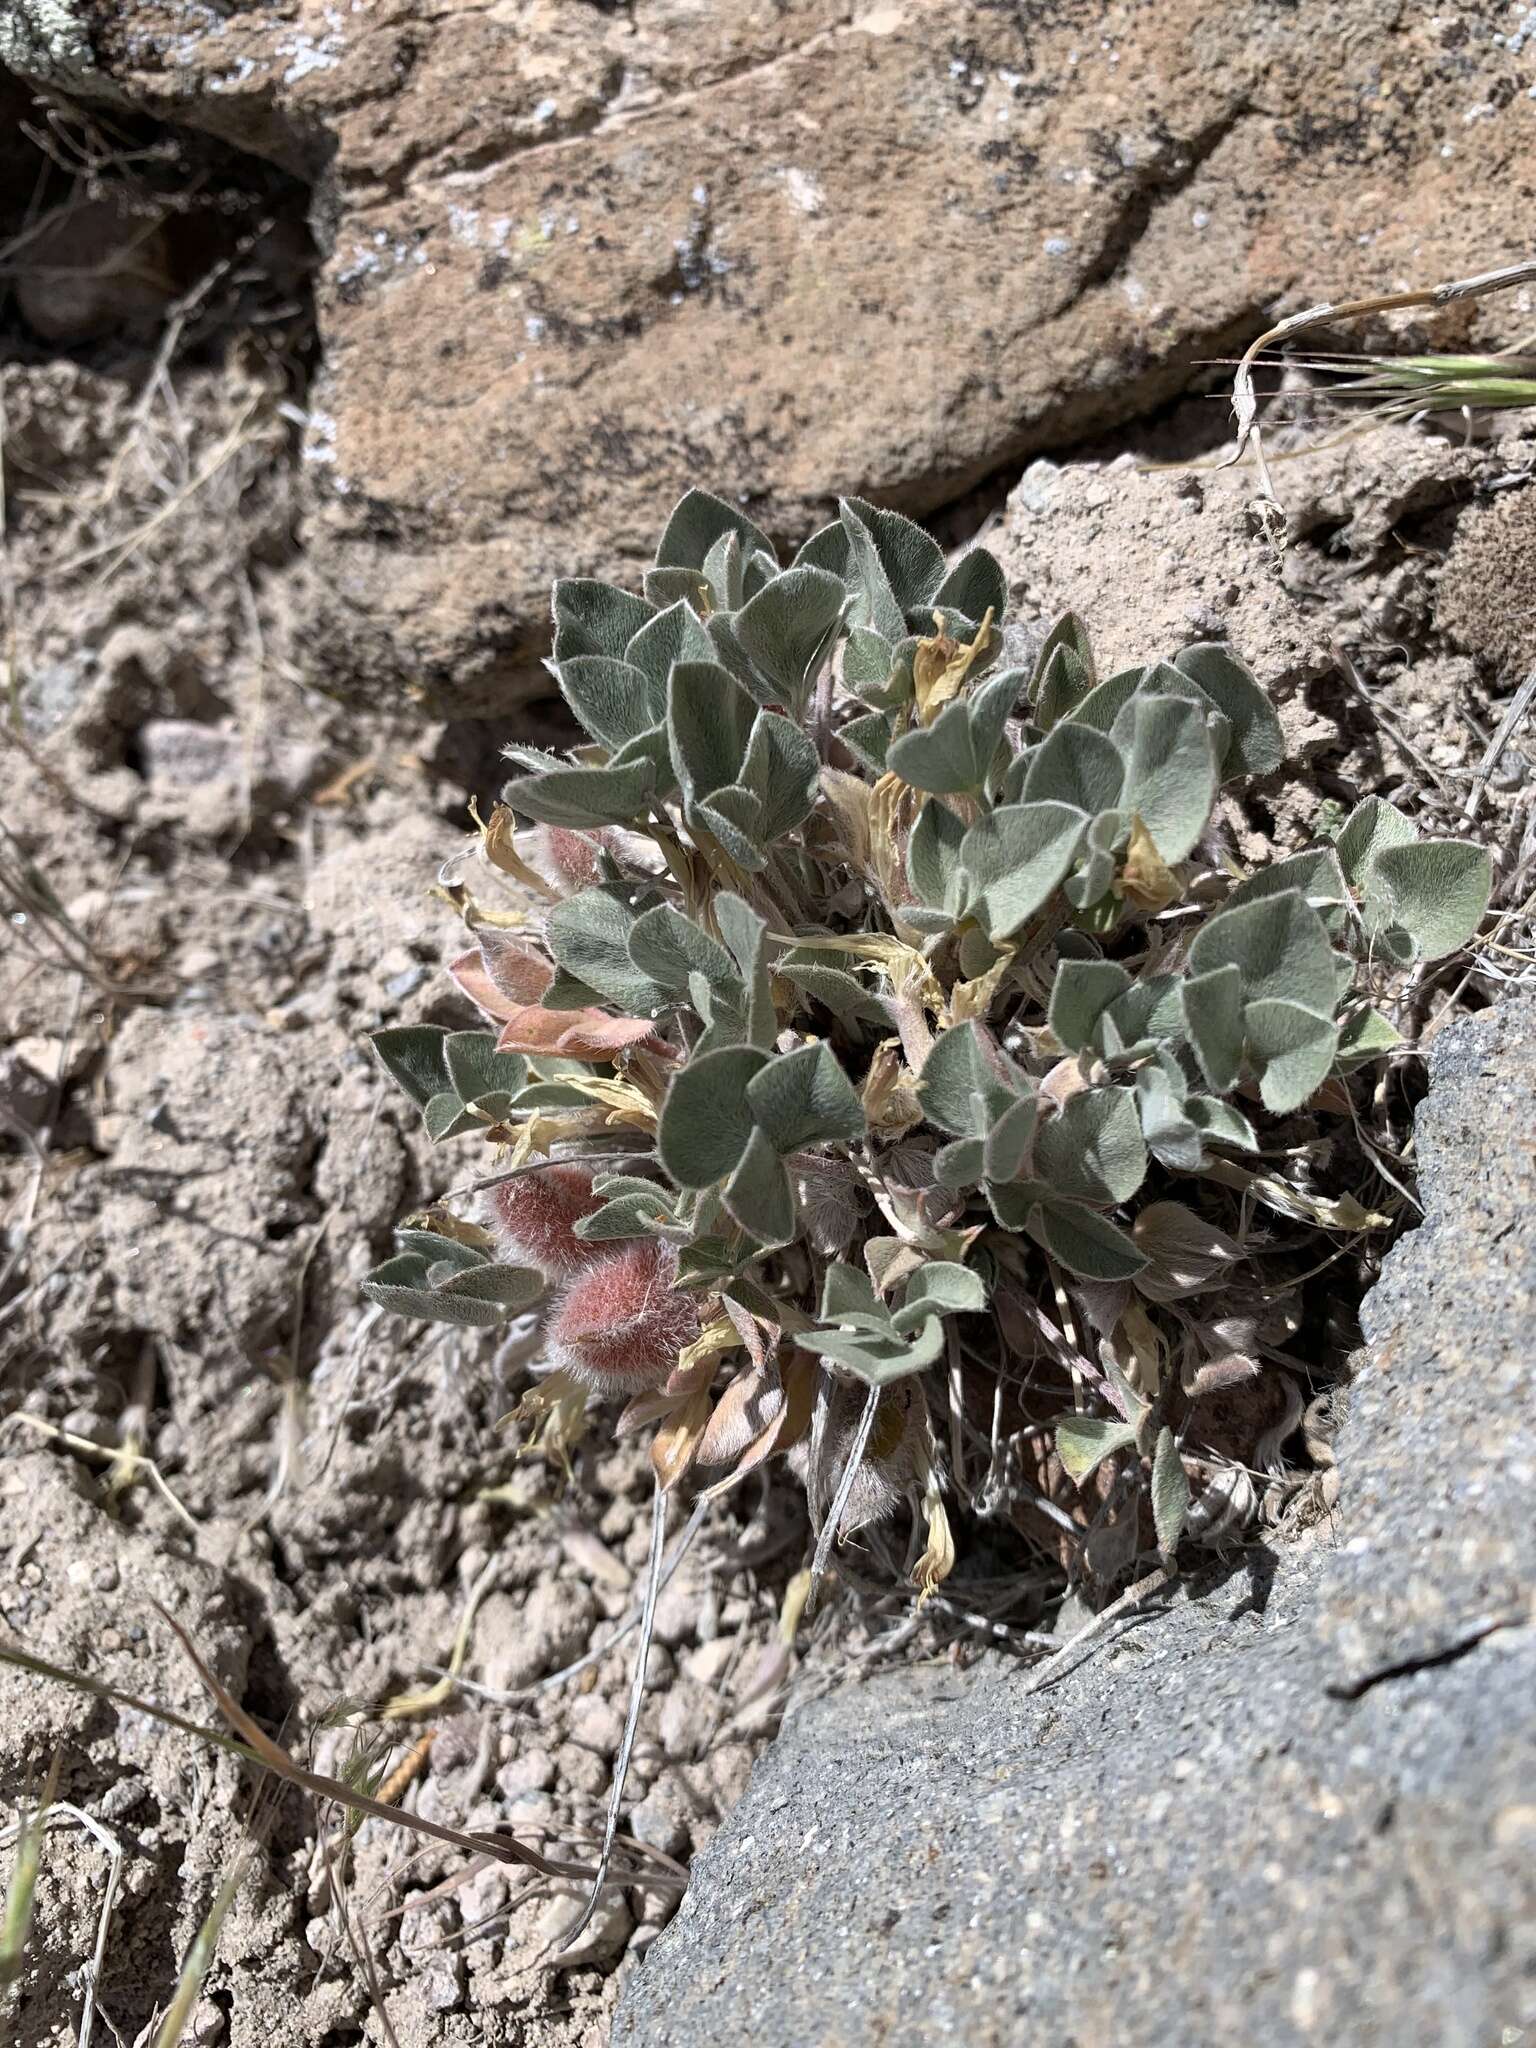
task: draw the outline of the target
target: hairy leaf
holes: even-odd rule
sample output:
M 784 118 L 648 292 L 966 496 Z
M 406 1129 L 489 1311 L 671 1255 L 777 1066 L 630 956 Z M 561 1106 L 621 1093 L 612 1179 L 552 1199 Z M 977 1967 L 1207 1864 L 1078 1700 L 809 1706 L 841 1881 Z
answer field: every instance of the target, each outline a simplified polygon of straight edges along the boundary
M 752 1114 L 779 1154 L 788 1153 L 808 1145 L 836 1141 L 851 1142 L 863 1136 L 866 1122 L 860 1100 L 828 1045 L 815 1041 L 768 1061 L 747 1084 L 747 1098 Z
M 999 808 L 970 829 L 962 843 L 961 860 L 969 881 L 969 909 L 994 942 L 1014 936 L 1044 906 L 1070 869 L 1087 826 L 1087 816 L 1076 807 L 1056 802 L 1039 802 Z
M 735 1046 L 695 1055 L 671 1081 L 658 1124 L 658 1156 L 671 1179 L 684 1190 L 708 1188 L 735 1171 L 757 1128 L 747 1097 L 748 1084 L 766 1063 L 767 1055 L 753 1047 Z

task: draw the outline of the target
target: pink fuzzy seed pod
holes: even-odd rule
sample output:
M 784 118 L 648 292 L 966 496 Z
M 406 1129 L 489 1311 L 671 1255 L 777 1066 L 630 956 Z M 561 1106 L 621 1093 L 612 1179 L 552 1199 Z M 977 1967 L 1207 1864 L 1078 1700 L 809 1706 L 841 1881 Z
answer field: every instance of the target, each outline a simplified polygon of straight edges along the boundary
M 504 1259 L 534 1268 L 548 1279 L 562 1279 L 579 1271 L 605 1252 L 606 1246 L 584 1242 L 574 1234 L 574 1224 L 602 1208 L 605 1198 L 593 1192 L 591 1171 L 575 1164 L 556 1164 L 531 1172 L 524 1172 L 487 1190 L 482 1217 Z
M 675 1289 L 678 1260 L 674 1248 L 657 1240 L 634 1240 L 588 1266 L 562 1293 L 549 1320 L 547 1333 L 555 1361 L 590 1388 L 604 1395 L 631 1395 L 660 1388 L 676 1365 L 679 1352 L 700 1334 L 699 1312 L 692 1296 Z

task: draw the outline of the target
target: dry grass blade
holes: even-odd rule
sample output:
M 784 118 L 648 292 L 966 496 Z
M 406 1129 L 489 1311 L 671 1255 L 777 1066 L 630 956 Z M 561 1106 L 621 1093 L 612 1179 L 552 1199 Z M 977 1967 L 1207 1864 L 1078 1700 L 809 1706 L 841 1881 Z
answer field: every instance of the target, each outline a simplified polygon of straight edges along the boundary
M 545 1875 L 586 1879 L 593 1875 L 592 1867 L 549 1859 L 511 1836 L 457 1830 L 391 1806 L 340 1781 L 305 1769 L 255 1723 L 201 1659 L 189 1637 L 173 1617 L 157 1604 L 155 1609 L 170 1628 L 219 1709 L 249 1751 L 264 1767 L 317 1798 L 334 1800 L 359 1815 L 387 1821 L 459 1847 L 489 1854 L 501 1861 L 525 1865 Z M 635 1882 L 632 1873 L 623 1881 Z
M 207 1669 L 177 1622 L 157 1609 L 177 1637 L 203 1681 L 237 1733 L 232 1737 L 201 1725 L 180 1714 L 83 1673 L 67 1671 L 12 1644 L 0 1643 L 0 1663 L 132 1710 L 269 1771 L 316 1798 L 330 1800 L 363 1818 L 374 1818 L 459 1849 L 535 1869 L 542 1874 L 586 1881 L 593 1875 L 593 1866 L 549 1860 L 509 1835 L 458 1830 L 389 1805 L 333 1778 L 306 1770 L 257 1727 Z M 619 1885 L 654 1881 L 650 1872 L 625 1871 L 609 1881 Z
M 654 1628 L 655 1613 L 661 1580 L 666 1512 L 666 1491 L 658 1476 L 653 1488 L 652 1513 L 644 1602 L 640 1623 L 640 1635 L 633 1664 L 627 1713 L 615 1767 L 599 1857 L 586 1905 L 576 1923 L 561 1937 L 564 1948 L 574 1944 L 595 1914 L 614 1849 L 623 1797 L 644 1698 L 646 1671 Z
M 20 1822 L 15 1859 L 0 1922 L 0 1989 L 13 1985 L 20 1976 L 33 1918 L 36 1885 L 47 1818 L 57 1781 L 59 1761 L 55 1755 L 39 1804 Z
M 871 1385 L 852 1443 L 817 1541 L 812 1561 L 808 1604 L 813 1608 L 819 1583 L 826 1571 L 841 1522 L 872 1431 L 881 1392 L 879 1385 Z
M 1536 280 L 1535 258 L 1497 270 L 1419 290 L 1320 304 L 1290 317 L 1259 336 L 1242 355 L 1234 376 L 1231 402 L 1236 430 L 1235 445 L 1220 467 L 1237 463 L 1251 445 L 1260 480 L 1259 504 L 1266 511 L 1278 516 L 1281 510 L 1268 471 L 1257 421 L 1258 402 L 1252 375 L 1263 352 L 1307 330 L 1330 321 L 1364 316 L 1372 313 L 1444 305 L 1493 293 Z
M 124 1854 L 122 1844 L 99 1820 L 68 1802 L 58 1799 L 34 1816 L 39 1831 L 77 1825 L 97 1842 L 108 1857 L 108 1870 L 97 1925 L 97 1933 L 91 1961 L 79 1971 L 82 1988 L 80 2021 L 76 2048 L 90 2048 L 96 2014 L 96 1993 L 104 1964 L 108 1935 L 120 1885 Z M 35 1821 L 29 1816 L 7 1830 L 3 1846 L 24 1840 Z
M 434 1685 L 422 1691 L 393 1696 L 381 1710 L 385 1720 L 407 1719 L 431 1712 L 451 1696 L 466 1657 L 478 1608 L 493 1584 L 501 1568 L 501 1559 L 493 1555 L 471 1586 L 455 1635 L 447 1667 Z
M 178 1978 L 176 1990 L 154 2039 L 154 2048 L 176 2048 L 182 2039 L 214 1957 L 223 1923 L 250 1871 L 253 1859 L 249 1851 L 238 1856 L 192 1942 Z

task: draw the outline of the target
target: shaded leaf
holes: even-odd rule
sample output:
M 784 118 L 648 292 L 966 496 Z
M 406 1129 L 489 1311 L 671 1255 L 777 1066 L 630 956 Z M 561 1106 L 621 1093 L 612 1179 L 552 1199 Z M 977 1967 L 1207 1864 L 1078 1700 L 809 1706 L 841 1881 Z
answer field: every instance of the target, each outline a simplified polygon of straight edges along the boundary
M 1135 1443 L 1137 1426 L 1127 1422 L 1083 1415 L 1058 1417 L 1055 1425 L 1057 1454 L 1066 1473 L 1080 1487 L 1107 1457 Z
M 747 1098 L 747 1085 L 766 1063 L 766 1054 L 752 1047 L 736 1046 L 695 1054 L 671 1081 L 658 1124 L 658 1154 L 668 1174 L 680 1188 L 699 1189 L 711 1186 L 736 1170 L 757 1128 Z
M 434 1096 L 451 1087 L 444 1054 L 447 1030 L 436 1026 L 389 1027 L 371 1035 L 371 1042 L 383 1068 L 421 1108 Z
M 815 1041 L 768 1061 L 747 1084 L 747 1099 L 755 1120 L 779 1153 L 789 1153 L 807 1145 L 838 1140 L 850 1143 L 864 1135 L 865 1119 L 860 1100 L 828 1045 Z
M 796 1208 L 791 1178 L 770 1138 L 760 1126 L 753 1129 L 747 1145 L 724 1188 L 724 1202 L 732 1217 L 762 1245 L 787 1243 L 795 1234 Z
M 1160 1553 L 1170 1558 L 1175 1552 L 1181 1539 L 1190 1504 L 1190 1494 L 1187 1475 L 1172 1432 L 1166 1425 L 1160 1430 L 1154 1455 L 1151 1491 L 1154 1522 Z

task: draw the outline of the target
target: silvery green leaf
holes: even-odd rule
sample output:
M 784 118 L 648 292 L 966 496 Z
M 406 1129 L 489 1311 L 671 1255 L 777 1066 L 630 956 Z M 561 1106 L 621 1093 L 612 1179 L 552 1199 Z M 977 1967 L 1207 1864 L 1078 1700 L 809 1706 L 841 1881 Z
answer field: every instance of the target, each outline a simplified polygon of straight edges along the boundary
M 1285 1113 L 1300 1107 L 1315 1092 L 1332 1068 L 1337 1048 L 1337 1030 L 1331 1020 L 1293 1002 L 1265 997 L 1246 1004 L 1244 1019 L 1249 1054 L 1259 1072 L 1261 1100 L 1272 1112 Z
M 1140 816 L 1164 861 L 1173 864 L 1186 858 L 1209 820 L 1217 789 L 1217 771 L 1211 736 L 1202 710 L 1185 698 L 1136 692 L 1117 717 L 1110 736 L 1127 761 L 1122 805 Z
M 496 1052 L 494 1035 L 484 1031 L 451 1032 L 443 1041 L 443 1058 L 450 1087 L 464 1103 L 474 1103 L 485 1097 L 500 1094 L 514 1094 L 524 1086 L 527 1078 L 527 1062 L 520 1054 Z
M 386 1262 L 368 1277 L 361 1290 L 367 1298 L 393 1313 L 430 1319 L 466 1327 L 490 1327 L 507 1321 L 511 1315 L 532 1304 L 545 1291 L 542 1277 L 525 1269 L 483 1264 L 450 1272 L 438 1283 L 425 1259 L 408 1252 Z
M 1094 686 L 1091 676 L 1070 646 L 1058 645 L 1052 649 L 1040 675 L 1033 706 L 1034 722 L 1041 732 L 1049 734 L 1089 696 Z
M 780 1245 L 794 1238 L 796 1227 L 796 1206 L 791 1178 L 780 1156 L 761 1127 L 753 1129 L 749 1141 L 724 1188 L 724 1204 L 735 1221 L 762 1245 Z
M 452 1086 L 445 1062 L 444 1046 L 449 1033 L 441 1027 L 424 1025 L 388 1028 L 372 1034 L 370 1042 L 381 1064 L 391 1077 L 418 1106 L 423 1108 L 431 1098 Z
M 666 1172 L 679 1187 L 692 1190 L 710 1187 L 733 1172 L 746 1150 L 756 1128 L 746 1095 L 747 1084 L 766 1062 L 767 1055 L 753 1047 L 735 1046 L 694 1055 L 671 1081 L 658 1124 L 658 1153 Z
M 578 656 L 558 665 L 558 678 L 563 696 L 587 732 L 605 746 L 616 750 L 657 724 L 665 714 L 665 690 L 649 674 L 624 661 L 602 656 Z
M 1179 976 L 1146 974 L 1113 999 L 1102 1012 L 1094 1033 L 1094 1041 L 1107 1057 L 1144 1051 L 1185 1037 L 1185 1011 L 1182 998 L 1183 984 Z M 1113 1043 L 1108 1027 L 1114 1026 Z
M 832 1261 L 825 1270 L 819 1314 L 821 1321 L 832 1323 L 844 1321 L 856 1315 L 889 1324 L 891 1315 L 878 1300 L 872 1281 L 863 1268 L 841 1261 Z
M 1056 1419 L 1056 1451 L 1064 1469 L 1075 1484 L 1081 1486 L 1107 1457 L 1134 1444 L 1137 1432 L 1135 1424 L 1084 1415 L 1068 1415 Z
M 802 1348 L 824 1357 L 869 1385 L 883 1386 L 923 1370 L 938 1358 L 944 1347 L 943 1324 L 931 1316 L 913 1342 L 856 1331 L 811 1331 L 795 1338 Z
M 738 611 L 745 599 L 745 562 L 740 534 L 733 528 L 725 530 L 712 545 L 703 563 L 703 572 L 712 596 L 711 609 L 729 612 Z
M 655 688 L 665 688 L 674 663 L 711 664 L 717 652 L 704 623 L 687 603 L 678 602 L 650 619 L 633 638 L 624 652 L 626 663 L 645 672 Z
M 908 1281 L 901 1306 L 893 1318 L 895 1328 L 904 1335 L 916 1330 L 929 1314 L 976 1313 L 987 1308 L 987 1293 L 980 1276 L 958 1263 L 940 1260 L 926 1263 Z
M 669 1237 L 677 1230 L 661 1190 L 651 1186 L 645 1192 L 616 1195 L 594 1213 L 577 1220 L 572 1233 L 583 1242 L 605 1243 L 652 1235 Z M 691 1230 L 683 1234 L 691 1237 Z
M 844 1023 L 883 1022 L 886 1014 L 867 986 L 840 964 L 847 957 L 791 948 L 774 962 L 773 973 L 786 980 L 808 997 L 824 1006 Z
M 887 768 L 910 786 L 933 794 L 953 794 L 979 789 L 986 776 L 992 749 L 979 761 L 974 741 L 971 707 L 961 698 L 944 705 L 931 725 L 914 728 L 892 742 L 887 755 Z
M 1138 1071 L 1135 1077 L 1136 1103 L 1147 1148 L 1160 1163 L 1174 1170 L 1195 1171 L 1203 1164 L 1204 1154 L 1201 1132 L 1187 1112 L 1187 1088 L 1175 1062 L 1152 1062 Z
M 800 826 L 813 810 L 819 792 L 820 762 L 813 740 L 789 720 L 777 714 L 761 711 L 754 722 L 739 780 L 759 799 L 762 845 L 770 847 Z
M 765 1048 L 771 1045 L 777 1029 L 766 952 L 766 923 L 740 898 L 727 892 L 715 901 L 715 916 L 722 938 L 734 957 L 747 995 L 745 1026 L 749 1045 Z
M 554 978 L 539 1000 L 541 1006 L 548 1009 L 576 1010 L 601 1005 L 605 999 L 598 990 L 581 981 L 557 963 Z
M 803 565 L 776 576 L 736 616 L 732 624 L 736 641 L 773 694 L 796 716 L 803 715 L 811 686 L 828 653 L 849 600 L 842 581 L 825 571 Z
M 986 1142 L 980 1137 L 956 1139 L 940 1148 L 933 1158 L 933 1171 L 938 1185 L 956 1191 L 977 1186 L 986 1178 Z
M 1348 1067 L 1384 1054 L 1401 1042 L 1400 1034 L 1381 1012 L 1368 1005 L 1350 1012 L 1340 1023 L 1337 1059 L 1340 1067 Z
M 628 645 L 656 611 L 646 599 L 592 578 L 557 579 L 553 593 L 554 636 L 553 659 L 557 669 L 570 658 L 586 656 L 623 657 Z
M 758 707 L 743 687 L 718 662 L 677 661 L 671 670 L 667 687 L 667 733 L 673 767 L 687 804 L 691 805 L 738 781 Z
M 728 992 L 712 987 L 702 975 L 692 974 L 688 980 L 691 1002 L 705 1028 L 696 1042 L 690 1058 L 694 1059 L 720 1048 L 740 1046 L 747 1042 L 746 990 L 737 983 Z
M 1076 1053 L 1089 1045 L 1098 1018 L 1113 1000 L 1132 987 L 1131 977 L 1124 967 L 1111 961 L 1065 959 L 1059 964 L 1049 1000 L 1048 1025 L 1061 1045 Z
M 1212 1096 L 1191 1094 L 1186 1100 L 1186 1113 L 1208 1142 L 1234 1145 L 1250 1150 L 1258 1149 L 1257 1135 L 1248 1119 L 1229 1105 Z
M 961 975 L 966 979 L 978 979 L 989 971 L 1002 956 L 1000 952 L 977 927 L 968 925 L 959 933 L 958 958 Z
M 728 856 L 741 868 L 756 873 L 766 865 L 766 835 L 763 828 L 761 806 L 754 792 L 740 785 L 729 785 L 687 807 L 689 825 L 707 830 L 717 839 Z
M 927 1055 L 917 1086 L 927 1120 L 938 1129 L 956 1137 L 984 1137 L 989 1125 L 1021 1095 L 1033 1093 L 1024 1075 L 981 1023 L 971 1020 L 939 1034 Z
M 754 1119 L 781 1155 L 808 1145 L 836 1141 L 852 1142 L 865 1134 L 865 1118 L 860 1100 L 829 1046 L 817 1040 L 770 1060 L 748 1083 L 747 1098 Z
M 891 736 L 890 718 L 883 712 L 871 712 L 850 720 L 838 729 L 837 737 L 864 767 L 877 777 L 885 771 Z
M 678 602 L 686 602 L 703 617 L 709 607 L 710 589 L 707 577 L 701 570 L 679 567 L 646 570 L 642 579 L 644 594 L 648 602 L 659 610 L 667 608 Z
M 512 780 L 504 787 L 504 799 L 515 811 L 537 822 L 576 830 L 629 823 L 647 810 L 656 788 L 655 770 L 650 760 L 638 760 L 623 766 L 565 768 Z
M 628 934 L 628 952 L 636 968 L 673 994 L 689 990 L 691 974 L 700 973 L 713 985 L 729 987 L 737 981 L 733 963 L 725 948 L 695 923 L 669 904 L 658 904 L 637 917 Z
M 1088 824 L 1086 814 L 1072 806 L 1052 801 L 1001 807 L 970 828 L 962 844 L 961 858 L 969 883 L 967 908 L 995 943 L 1017 934 L 1051 897 L 1071 867 Z
M 936 909 L 958 908 L 961 847 L 968 829 L 955 813 L 940 802 L 925 803 L 909 839 L 907 858 L 908 879 L 915 894 L 926 905 Z
M 414 1254 L 422 1259 L 425 1267 L 464 1270 L 488 1263 L 487 1254 L 479 1248 L 463 1244 L 428 1230 L 398 1227 L 394 1234 L 400 1252 Z
M 1335 956 L 1320 916 L 1310 908 L 1299 891 L 1290 891 L 1220 911 L 1203 925 L 1192 944 L 1189 956 L 1190 973 L 1197 977 L 1231 963 L 1240 969 L 1245 1000 L 1274 999 L 1295 1003 L 1322 1015 L 1332 1016 L 1336 998 Z
M 702 569 L 714 544 L 726 533 L 735 533 L 748 555 L 760 551 L 773 555 L 772 544 L 760 528 L 736 507 L 704 490 L 690 489 L 677 504 L 668 520 L 656 553 L 657 566 Z
M 776 555 L 760 549 L 749 553 L 744 558 L 742 581 L 743 601 L 749 601 L 771 580 L 780 573 L 780 564 Z
M 1427 839 L 1382 848 L 1371 861 L 1367 882 L 1368 899 L 1381 899 L 1390 920 L 1408 932 L 1419 957 L 1437 961 L 1468 943 L 1476 934 L 1487 911 L 1492 885 L 1491 856 L 1486 848 L 1465 840 Z
M 1110 891 L 1118 864 L 1118 857 L 1129 837 L 1131 814 L 1119 809 L 1100 813 L 1090 821 L 1077 868 L 1063 882 L 1063 894 L 1076 909 L 1087 912 L 1103 904 Z M 1119 899 L 1112 899 L 1108 907 L 1114 914 L 1106 916 L 1106 928 L 1111 928 L 1119 915 Z
M 1082 1280 L 1118 1281 L 1132 1278 L 1147 1262 L 1126 1233 L 1091 1209 L 1075 1203 L 1046 1203 L 1033 1210 L 1023 1226 L 1058 1262 Z
M 428 1135 L 435 1144 L 451 1137 L 486 1128 L 484 1121 L 467 1109 L 454 1091 L 447 1091 L 431 1098 L 423 1109 L 424 1122 Z
M 1104 1204 L 1124 1201 L 1139 1188 L 1147 1169 L 1147 1157 L 1134 1097 L 1129 1089 L 1111 1086 L 1086 1089 L 1070 1097 L 1057 1113 L 1040 1124 L 1034 1139 L 1034 1174 L 1063 1199 Z
M 1181 1539 L 1190 1504 L 1190 1494 L 1187 1475 L 1172 1432 L 1165 1424 L 1160 1431 L 1154 1453 L 1151 1492 L 1154 1522 L 1159 1549 L 1163 1556 L 1172 1558 Z
M 1047 801 L 1071 805 L 1091 817 L 1119 806 L 1127 770 L 1120 751 L 1111 739 L 1085 726 L 1069 722 L 1056 725 L 1042 744 L 1032 751 L 1023 783 L 1023 797 L 1026 804 Z
M 1077 614 L 1069 610 L 1059 615 L 1048 632 L 1036 655 L 1031 683 L 1030 695 L 1038 710 L 1048 671 L 1058 650 L 1065 650 L 1069 655 L 1078 680 L 1080 695 L 1092 690 L 1097 682 L 1096 665 L 1086 624 Z M 1057 717 L 1065 715 L 1064 711 L 1057 711 Z
M 1365 888 L 1376 857 L 1388 848 L 1413 843 L 1418 836 L 1415 828 L 1405 813 L 1384 799 L 1373 796 L 1363 799 L 1349 816 L 1334 843 L 1334 849 L 1344 873 L 1355 888 Z
M 1242 971 L 1237 964 L 1229 962 L 1205 973 L 1186 976 L 1181 989 L 1187 1035 L 1207 1083 L 1220 1093 L 1233 1087 L 1241 1071 L 1244 1046 Z
M 629 936 L 638 915 L 619 885 L 602 885 L 587 889 L 553 906 L 546 924 L 547 941 L 561 967 L 629 1017 L 650 1015 L 666 1001 L 669 991 L 636 966 L 629 953 Z M 550 1008 L 550 991 L 545 991 L 544 1004 Z
M 503 757 L 516 764 L 536 772 L 542 772 L 562 769 L 570 765 L 568 756 L 514 742 L 505 746 L 502 750 Z
M 1124 706 L 1141 684 L 1147 671 L 1143 666 L 1118 672 L 1097 685 L 1069 714 L 1071 721 L 1107 735 Z
M 895 677 L 894 644 L 873 630 L 855 626 L 849 633 L 843 648 L 841 678 L 845 688 L 865 702 L 881 709 L 890 709 L 911 695 L 910 678 Z
M 1284 764 L 1285 744 L 1279 720 L 1268 698 L 1244 664 L 1220 643 L 1201 643 L 1180 650 L 1174 665 L 1198 685 L 1228 722 L 1229 733 L 1218 771 L 1223 783 L 1240 774 L 1256 777 L 1268 775 Z
M 735 638 L 735 614 L 716 611 L 711 613 L 705 624 L 714 660 L 728 671 L 758 704 L 764 703 L 766 696 L 765 687 L 757 676 L 745 652 Z
M 848 553 L 847 532 L 841 520 L 836 519 L 816 531 L 799 549 L 793 559 L 791 567 L 810 566 L 823 569 L 847 581 Z
M 672 765 L 666 727 L 664 721 L 642 732 L 614 752 L 607 765 L 614 770 L 644 763 L 649 765 L 653 776 L 651 804 L 666 802 L 677 794 L 677 785 Z
M 977 626 L 987 611 L 992 610 L 994 628 L 1000 628 L 1007 605 L 1008 589 L 1006 577 L 995 557 L 982 546 L 971 549 L 945 576 L 933 595 L 932 604 L 935 609 L 955 611 Z
M 1338 858 L 1332 846 L 1306 850 L 1257 870 L 1242 882 L 1227 899 L 1227 908 L 1296 888 L 1318 912 L 1331 935 L 1343 930 L 1350 894 Z
M 1024 1096 L 1008 1106 L 992 1124 L 983 1141 L 982 1177 L 991 1182 L 1005 1183 L 1015 1181 L 1022 1177 L 1030 1163 L 1031 1148 L 1038 1120 L 1038 1103 L 1033 1097 Z
M 918 629 L 926 627 L 925 608 L 930 606 L 944 575 L 944 553 L 925 531 L 902 515 L 852 498 L 840 502 L 840 516 L 847 536 L 848 552 L 845 580 L 856 595 L 850 622 L 872 628 L 893 643 L 906 633 L 910 615 L 919 614 Z

